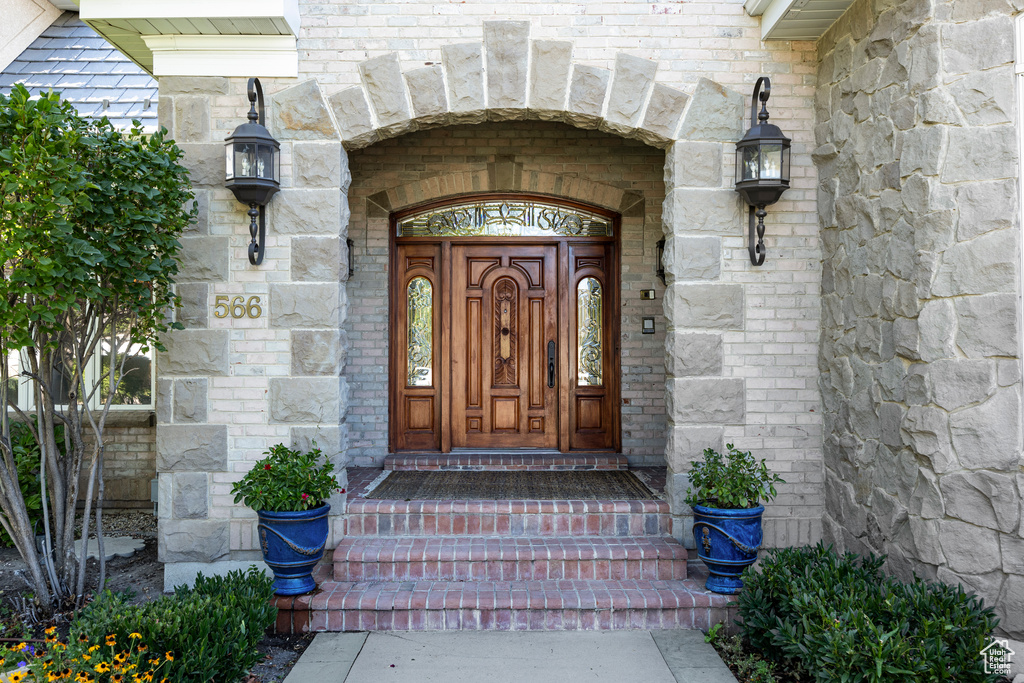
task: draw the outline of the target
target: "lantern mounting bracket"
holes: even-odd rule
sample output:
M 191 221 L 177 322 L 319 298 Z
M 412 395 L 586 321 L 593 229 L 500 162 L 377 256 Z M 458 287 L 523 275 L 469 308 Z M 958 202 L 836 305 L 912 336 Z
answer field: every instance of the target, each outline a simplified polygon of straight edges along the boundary
M 248 207 L 250 242 L 247 250 L 249 262 L 253 265 L 260 265 L 264 257 L 266 232 L 266 205 L 280 188 L 280 144 L 266 129 L 264 93 L 259 79 L 254 77 L 247 81 L 247 95 L 250 106 L 247 116 L 247 122 L 237 127 L 226 140 L 227 168 L 226 185 L 233 193 L 237 200 Z
M 766 250 L 763 239 L 765 230 L 764 218 L 767 214 L 765 207 L 776 202 L 790 185 L 789 166 L 791 140 L 776 126 L 770 123 L 767 105 L 771 92 L 771 82 L 768 76 L 760 76 L 756 82 L 751 99 L 750 118 L 750 128 L 737 144 L 737 162 L 736 189 L 749 205 L 748 232 L 748 250 L 751 263 L 757 267 L 764 263 Z

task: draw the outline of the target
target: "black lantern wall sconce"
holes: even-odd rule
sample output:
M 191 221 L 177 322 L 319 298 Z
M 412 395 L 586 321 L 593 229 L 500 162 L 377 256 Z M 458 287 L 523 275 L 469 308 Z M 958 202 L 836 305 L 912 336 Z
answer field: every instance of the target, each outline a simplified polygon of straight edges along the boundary
M 226 138 L 226 187 L 232 191 L 238 201 L 249 206 L 251 241 L 248 250 L 249 262 L 254 265 L 261 265 L 265 250 L 266 225 L 265 206 L 280 189 L 280 143 L 273 138 L 265 126 L 265 110 L 263 93 L 259 78 L 249 78 L 247 88 L 248 97 L 251 107 L 247 115 L 248 121 L 238 126 L 231 135 Z
M 656 244 L 656 274 L 664 286 L 666 284 L 666 280 L 664 262 L 664 251 L 666 242 L 665 238 L 659 239 Z
M 790 141 L 778 127 L 768 122 L 769 116 L 766 106 L 771 90 L 771 83 L 769 77 L 760 77 L 757 81 L 753 93 L 751 107 L 751 127 L 736 145 L 736 190 L 749 205 L 748 248 L 751 263 L 756 266 L 762 265 L 765 258 L 765 248 L 763 244 L 765 207 L 777 202 L 790 183 Z M 757 100 L 761 101 L 761 111 L 757 112 Z

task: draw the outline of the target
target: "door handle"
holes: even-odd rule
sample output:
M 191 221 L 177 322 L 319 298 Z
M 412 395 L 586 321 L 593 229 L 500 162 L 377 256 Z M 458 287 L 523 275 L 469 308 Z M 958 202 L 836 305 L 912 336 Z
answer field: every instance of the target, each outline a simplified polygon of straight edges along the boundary
M 548 375 L 548 388 L 554 388 L 555 384 L 555 341 L 549 341 L 547 349 Z

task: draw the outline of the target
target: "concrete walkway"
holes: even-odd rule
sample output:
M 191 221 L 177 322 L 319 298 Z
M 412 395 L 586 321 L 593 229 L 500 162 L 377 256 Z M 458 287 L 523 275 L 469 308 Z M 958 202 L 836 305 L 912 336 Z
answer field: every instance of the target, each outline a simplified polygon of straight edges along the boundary
M 665 631 L 553 632 L 391 632 L 318 634 L 283 683 L 425 683 L 430 682 L 465 683 L 564 683 L 568 681 L 604 681 L 620 683 L 737 683 L 735 679 L 700 631 L 677 630 Z

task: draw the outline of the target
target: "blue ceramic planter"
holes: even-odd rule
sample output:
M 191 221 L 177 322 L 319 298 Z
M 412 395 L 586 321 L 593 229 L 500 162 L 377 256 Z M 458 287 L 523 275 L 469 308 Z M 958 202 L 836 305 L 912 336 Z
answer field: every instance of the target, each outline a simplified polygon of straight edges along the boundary
M 258 511 L 258 531 L 261 546 L 266 564 L 273 570 L 275 578 L 273 584 L 277 595 L 298 595 L 312 591 L 317 587 L 311 573 L 323 556 L 328 533 L 328 521 L 329 503 L 320 507 L 304 511 L 284 512 Z
M 693 505 L 694 519 L 693 529 L 698 555 L 709 569 L 709 576 L 706 582 L 706 588 L 711 591 L 726 594 L 737 594 L 743 587 L 740 575 L 745 568 L 755 562 L 763 539 L 761 520 L 764 507 L 741 509 L 722 509 Z

